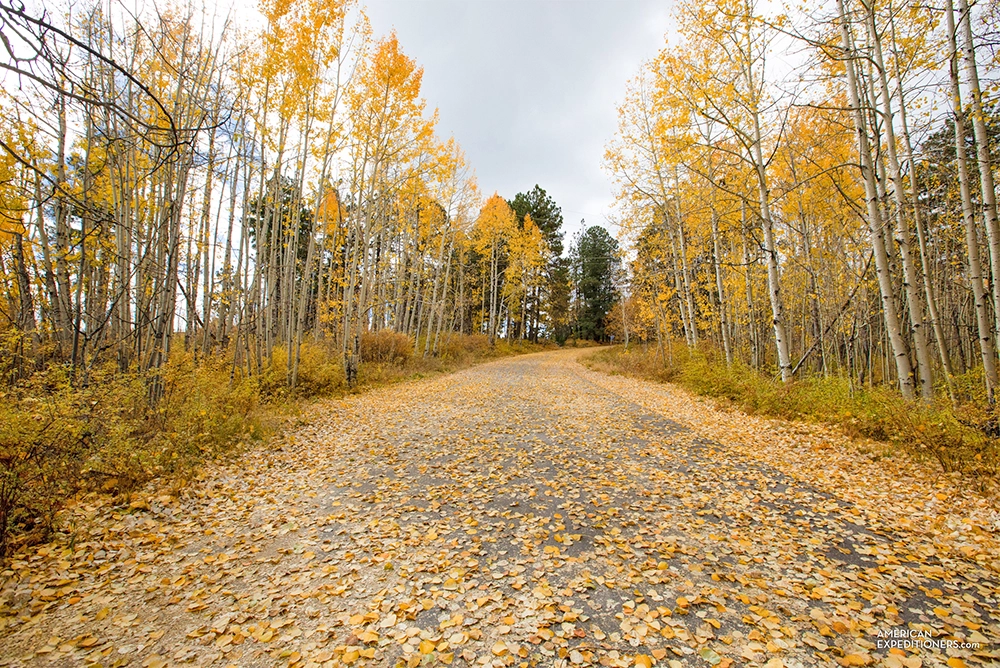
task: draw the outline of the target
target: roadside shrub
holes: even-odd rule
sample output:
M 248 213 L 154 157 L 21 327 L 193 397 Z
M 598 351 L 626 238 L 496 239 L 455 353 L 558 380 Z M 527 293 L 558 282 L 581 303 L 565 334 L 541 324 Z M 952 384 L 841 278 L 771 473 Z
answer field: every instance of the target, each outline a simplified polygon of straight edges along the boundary
M 234 450 L 239 444 L 265 437 L 269 429 L 267 411 L 261 411 L 260 392 L 256 379 L 230 378 L 230 367 L 224 360 L 195 362 L 193 355 L 174 355 L 165 366 L 144 376 L 136 373 L 120 374 L 111 366 L 89 370 L 86 382 L 71 383 L 69 369 L 56 365 L 0 392 L 0 555 L 11 548 L 13 535 L 20 541 L 42 540 L 53 526 L 57 512 L 68 499 L 82 491 L 127 492 L 156 476 L 182 476 L 200 463 Z M 153 382 L 162 390 L 162 396 L 153 406 L 149 402 L 149 387 Z
M 164 393 L 162 398 L 153 408 L 147 408 L 148 419 L 140 423 L 132 423 L 132 443 L 138 440 L 148 445 L 137 449 L 140 459 L 134 464 L 144 467 L 142 471 L 146 478 L 187 468 L 202 459 L 215 457 L 229 449 L 235 443 L 253 436 L 260 426 L 255 420 L 261 403 L 259 389 L 255 379 L 238 377 L 230 381 L 229 365 L 223 360 L 203 360 L 196 364 L 191 354 L 175 355 L 160 371 Z M 135 400 L 137 393 L 134 387 L 129 396 Z M 130 421 L 126 415 L 120 415 L 127 425 Z
M 305 342 L 301 345 L 296 392 L 303 396 L 327 396 L 346 390 L 346 379 L 339 350 L 333 350 L 319 343 Z
M 393 364 L 399 366 L 406 364 L 413 357 L 413 341 L 405 334 L 391 330 L 384 329 L 372 332 L 365 332 L 362 336 L 360 342 L 360 356 L 362 362 L 372 362 L 380 364 Z
M 439 355 L 446 358 L 459 358 L 470 355 L 485 355 L 490 348 L 488 335 L 483 334 L 448 333 L 443 335 L 439 345 Z
M 300 345 L 299 360 L 295 391 L 296 395 L 302 397 L 329 396 L 346 388 L 346 379 L 338 351 L 320 343 L 307 341 Z M 289 376 L 288 352 L 284 346 L 276 346 L 273 350 L 270 364 L 259 380 L 261 396 L 272 399 L 282 399 L 288 394 L 290 385 Z
M 84 396 L 70 391 L 64 374 L 60 368 L 48 373 L 35 375 L 25 382 L 0 394 L 0 556 L 11 547 L 10 536 L 16 533 L 41 539 L 50 529 L 61 501 L 73 492 L 92 440 L 88 428 L 91 406 Z

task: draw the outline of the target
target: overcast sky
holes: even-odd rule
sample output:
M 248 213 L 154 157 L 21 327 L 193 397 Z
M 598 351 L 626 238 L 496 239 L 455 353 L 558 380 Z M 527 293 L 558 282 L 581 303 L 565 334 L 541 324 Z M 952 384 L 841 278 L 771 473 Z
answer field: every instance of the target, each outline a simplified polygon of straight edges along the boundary
M 385 35 L 395 28 L 402 50 L 424 67 L 423 92 L 429 108 L 439 108 L 439 135 L 456 137 L 475 171 L 484 196 L 496 191 L 508 199 L 539 184 L 562 207 L 568 242 L 583 217 L 589 224 L 605 224 L 612 198 L 610 181 L 602 168 L 603 149 L 616 130 L 616 107 L 623 96 L 626 82 L 662 47 L 669 25 L 670 0 L 365 0 L 375 36 Z

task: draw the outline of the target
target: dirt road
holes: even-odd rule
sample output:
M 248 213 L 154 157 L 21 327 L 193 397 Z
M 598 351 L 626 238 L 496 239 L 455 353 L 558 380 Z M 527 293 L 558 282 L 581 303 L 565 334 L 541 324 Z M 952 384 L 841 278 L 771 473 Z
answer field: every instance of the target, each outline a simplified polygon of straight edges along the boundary
M 3 572 L 0 593 L 0 665 L 369 665 L 626 666 L 993 665 L 1000 656 L 998 509 L 934 470 L 819 428 L 778 423 L 719 410 L 677 389 L 588 371 L 570 349 L 503 360 L 456 373 L 317 404 L 281 442 L 258 448 L 230 465 L 212 469 L 177 495 L 149 496 L 127 507 L 75 509 L 76 535 L 20 556 Z M 912 645 L 891 655 L 886 644 Z

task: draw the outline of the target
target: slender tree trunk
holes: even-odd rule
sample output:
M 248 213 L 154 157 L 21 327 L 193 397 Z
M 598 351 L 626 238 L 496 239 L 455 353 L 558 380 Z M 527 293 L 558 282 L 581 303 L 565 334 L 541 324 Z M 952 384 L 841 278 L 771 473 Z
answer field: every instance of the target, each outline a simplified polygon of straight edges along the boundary
M 437 319 L 438 323 L 434 338 L 434 342 L 432 351 L 436 356 L 439 352 L 439 341 L 441 334 L 445 317 L 447 292 L 449 284 L 454 246 L 454 234 L 452 234 L 446 255 L 447 255 L 445 274 L 443 284 L 443 290 L 439 306 L 440 312 Z
M 850 105 L 854 116 L 855 129 L 860 153 L 862 178 L 864 183 L 869 224 L 886 328 L 893 349 L 900 391 L 907 400 L 914 397 L 911 365 L 906 350 L 894 301 L 892 282 L 884 240 L 884 225 L 879 205 L 878 189 L 875 182 L 876 178 L 860 99 L 858 77 L 855 69 L 856 55 L 852 42 L 844 0 L 838 0 L 842 49 L 844 53 Z
M 782 382 L 791 381 L 791 363 L 788 336 L 786 332 L 783 297 L 781 291 L 779 263 L 773 228 L 773 220 L 771 216 L 768 186 L 761 146 L 761 135 L 759 113 L 755 108 L 752 114 L 754 131 L 752 149 L 752 155 L 758 187 L 758 195 L 760 199 L 760 212 L 764 238 L 764 248 L 767 258 L 767 270 L 769 297 L 772 309 L 772 322 L 775 339 L 778 363 Z
M 670 252 L 676 299 L 686 344 L 689 348 L 693 348 L 695 344 L 692 334 L 692 326 L 688 319 L 688 313 L 686 309 L 684 286 L 678 264 L 676 247 L 674 241 L 674 234 L 668 230 L 670 245 Z
M 732 350 L 727 312 L 727 306 L 725 297 L 719 238 L 719 225 L 717 212 L 713 203 L 711 214 L 713 253 L 713 260 L 719 305 L 719 321 L 723 346 L 727 365 L 732 365 Z
M 917 236 L 921 263 L 921 275 L 927 309 L 935 335 L 936 347 L 945 377 L 949 397 L 954 403 L 955 397 L 952 378 L 953 372 L 946 345 L 946 341 L 933 288 L 932 278 L 930 273 L 929 256 L 921 206 L 919 200 L 919 187 L 915 160 L 908 125 L 904 88 L 899 63 L 900 56 L 896 49 L 895 26 L 893 22 L 892 29 L 893 59 L 899 104 L 899 112 L 902 140 L 901 145 L 904 152 L 904 161 L 909 166 L 908 173 L 910 188 L 909 200 Z
M 997 381 L 996 356 L 990 327 L 988 295 L 984 286 L 984 280 L 977 236 L 975 216 L 970 189 L 965 142 L 965 127 L 958 72 L 958 61 L 953 4 L 952 0 L 945 0 L 946 27 L 949 44 L 949 63 L 952 109 L 955 129 L 956 159 L 958 168 L 963 218 L 965 226 L 969 268 L 969 278 L 973 289 L 978 336 L 985 377 L 988 402 L 993 403 Z
M 993 304 L 995 331 L 1000 332 L 1000 225 L 998 221 L 995 186 L 990 153 L 991 143 L 986 124 L 976 58 L 975 47 L 971 25 L 972 16 L 968 0 L 959 0 L 959 28 L 962 33 L 962 42 L 959 47 L 965 67 L 971 107 L 971 117 L 976 143 L 977 162 L 980 178 L 980 189 L 982 200 L 983 217 L 990 249 L 991 289 Z
M 681 263 L 683 292 L 684 304 L 687 310 L 687 318 L 690 328 L 690 345 L 696 348 L 698 344 L 698 336 L 696 314 L 691 287 L 688 264 L 686 239 L 679 190 L 675 195 L 674 199 L 677 221 L 677 231 L 679 243 L 679 252 Z M 679 178 L 675 167 L 674 176 L 674 183 L 679 185 Z
M 885 141 L 895 204 L 895 214 L 898 246 L 903 267 L 904 290 L 909 308 L 912 335 L 918 364 L 920 395 L 925 400 L 933 400 L 933 383 L 930 356 L 926 339 L 926 330 L 924 326 L 923 307 L 918 285 L 919 279 L 912 258 L 910 229 L 905 215 L 907 207 L 904 186 L 896 150 L 897 142 L 894 129 L 894 116 L 883 57 L 880 37 L 875 24 L 874 0 L 868 10 L 868 19 L 867 23 L 869 39 L 873 47 L 874 63 L 878 77 L 884 118 Z M 897 82 L 901 88 L 903 82 Z
M 747 305 L 748 331 L 750 347 L 750 363 L 753 368 L 759 369 L 761 364 L 757 328 L 756 311 L 755 307 L 752 274 L 752 265 L 747 237 L 746 200 L 741 198 L 741 233 L 746 295 Z

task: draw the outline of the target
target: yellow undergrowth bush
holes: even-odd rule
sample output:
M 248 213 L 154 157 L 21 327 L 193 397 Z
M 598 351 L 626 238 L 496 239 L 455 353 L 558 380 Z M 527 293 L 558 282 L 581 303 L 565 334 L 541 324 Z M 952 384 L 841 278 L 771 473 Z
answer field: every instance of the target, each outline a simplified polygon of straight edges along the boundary
M 66 392 L 63 374 L 56 372 L 41 377 L 37 375 L 18 387 L 5 390 L 0 397 L 0 555 L 8 548 L 12 528 L 22 535 L 46 533 L 62 500 L 72 494 L 93 439 L 94 400 L 91 393 Z
M 256 379 L 230 378 L 230 366 L 220 361 L 195 362 L 191 355 L 175 355 L 163 368 L 147 375 L 119 373 L 111 367 L 90 370 L 86 379 L 71 382 L 69 369 L 57 365 L 4 389 L 0 398 L 0 554 L 8 548 L 11 536 L 29 539 L 43 536 L 51 529 L 55 514 L 66 500 L 81 491 L 124 492 L 156 476 L 182 474 L 201 462 L 231 451 L 238 444 L 263 437 L 267 432 L 267 413 L 260 411 L 260 393 Z M 158 401 L 149 401 L 154 385 L 160 396 Z
M 482 334 L 471 334 L 449 333 L 442 336 L 438 343 L 439 355 L 447 359 L 460 359 L 466 356 L 486 355 L 490 348 L 488 335 Z
M 295 389 L 295 395 L 301 397 L 316 397 L 327 396 L 343 392 L 346 388 L 345 374 L 339 351 L 332 343 L 308 342 L 301 343 Z M 271 361 L 260 380 L 261 395 L 270 398 L 282 398 L 286 396 L 290 387 L 288 355 L 285 346 L 277 346 L 272 352 Z
M 406 364 L 412 357 L 414 353 L 413 342 L 407 334 L 384 329 L 372 332 L 365 332 L 360 339 L 360 356 L 362 362 L 373 362 L 379 364 L 393 364 L 399 366 Z

